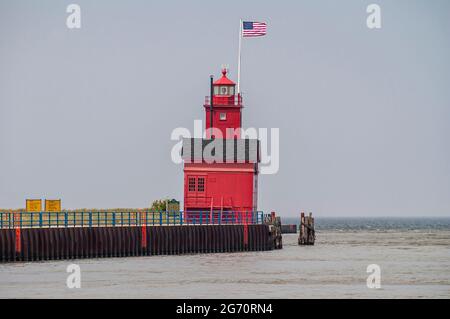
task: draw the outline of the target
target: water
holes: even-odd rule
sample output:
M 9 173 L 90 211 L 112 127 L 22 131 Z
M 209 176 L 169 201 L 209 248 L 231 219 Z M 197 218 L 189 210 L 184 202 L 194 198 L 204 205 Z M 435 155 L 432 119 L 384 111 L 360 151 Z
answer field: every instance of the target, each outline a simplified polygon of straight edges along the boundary
M 446 230 L 450 229 L 450 218 L 441 217 L 427 218 L 420 217 L 410 218 L 391 218 L 393 217 L 385 218 L 366 218 L 360 217 L 338 218 L 332 218 L 329 217 L 325 218 L 315 218 L 315 226 L 316 230 L 340 230 L 344 231 L 365 230 L 416 230 L 420 229 L 437 230 Z M 282 218 L 282 224 L 299 224 L 299 218 Z
M 297 246 L 297 234 L 287 234 L 283 236 L 284 248 L 276 251 L 243 253 L 139 257 L 123 258 L 0 264 L 0 298 L 7 298 L 306 298 L 450 298 L 450 218 L 432 219 L 335 219 L 316 219 L 317 238 L 316 246 Z M 69 290 L 66 285 L 66 266 L 72 263 L 80 265 L 82 273 L 82 288 Z M 370 264 L 378 264 L 381 268 L 381 289 L 369 289 L 366 285 L 366 267 Z

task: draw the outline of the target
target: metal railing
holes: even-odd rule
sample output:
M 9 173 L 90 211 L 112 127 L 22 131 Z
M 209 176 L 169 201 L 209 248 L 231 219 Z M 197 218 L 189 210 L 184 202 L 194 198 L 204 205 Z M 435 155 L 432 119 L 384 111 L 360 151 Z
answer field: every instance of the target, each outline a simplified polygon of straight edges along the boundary
M 216 105 L 228 105 L 241 106 L 243 102 L 242 95 L 236 95 L 226 96 L 214 95 L 213 98 L 213 104 Z M 209 106 L 210 105 L 211 97 L 209 96 L 205 96 L 205 100 L 204 104 L 205 106 Z
M 264 214 L 260 211 L 253 212 L 233 211 L 192 211 L 186 212 L 180 211 L 156 212 L 158 211 L 116 212 L 89 211 L 91 212 L 0 212 L 0 228 L 39 228 L 62 227 L 106 227 L 129 226 L 145 226 L 196 225 L 237 224 L 262 224 L 264 221 Z
M 190 211 L 184 213 L 184 219 L 187 223 L 192 224 L 259 224 L 263 223 L 264 219 L 264 214 L 260 211 L 256 212 L 234 211 L 216 211 Z

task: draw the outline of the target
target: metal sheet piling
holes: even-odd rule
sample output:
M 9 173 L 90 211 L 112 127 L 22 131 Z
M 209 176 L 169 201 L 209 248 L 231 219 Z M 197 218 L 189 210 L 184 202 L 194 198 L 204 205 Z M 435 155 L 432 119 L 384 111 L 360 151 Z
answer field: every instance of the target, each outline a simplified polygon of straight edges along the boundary
M 33 216 L 35 223 L 34 227 L 29 221 L 30 226 L 24 227 L 21 216 L 14 215 L 14 223 L 0 229 L 0 262 L 54 260 L 64 260 L 88 258 L 112 258 L 129 256 L 173 255 L 184 254 L 213 253 L 247 251 L 258 251 L 275 249 L 272 235 L 268 224 L 251 224 L 228 221 L 224 221 L 220 224 L 213 224 L 206 217 L 203 224 L 197 223 L 190 223 L 176 224 L 171 220 L 168 225 L 153 224 L 146 224 L 142 216 L 135 217 L 127 214 L 115 214 L 113 220 L 102 214 L 91 214 L 82 216 L 64 213 L 57 219 L 50 220 L 47 215 Z M 124 218 L 129 219 L 130 223 L 137 224 L 128 224 Z

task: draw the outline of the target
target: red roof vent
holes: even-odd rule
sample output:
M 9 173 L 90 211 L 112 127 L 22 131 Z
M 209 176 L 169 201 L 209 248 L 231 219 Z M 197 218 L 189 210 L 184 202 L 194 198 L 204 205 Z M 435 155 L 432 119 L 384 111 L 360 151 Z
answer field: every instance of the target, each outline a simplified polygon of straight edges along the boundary
M 226 73 L 227 75 L 227 70 L 228 69 L 224 68 L 222 70 L 222 77 L 214 82 L 213 84 L 216 85 L 233 85 L 234 87 L 235 83 L 234 82 L 227 78 Z

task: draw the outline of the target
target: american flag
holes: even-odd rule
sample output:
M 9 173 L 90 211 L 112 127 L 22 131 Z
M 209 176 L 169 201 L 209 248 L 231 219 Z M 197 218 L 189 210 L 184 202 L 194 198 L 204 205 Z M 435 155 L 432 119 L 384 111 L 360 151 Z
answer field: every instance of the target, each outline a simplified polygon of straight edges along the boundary
M 255 37 L 262 36 L 266 35 L 267 26 L 266 23 L 262 22 L 252 22 L 244 21 L 243 24 L 242 36 L 245 37 Z

